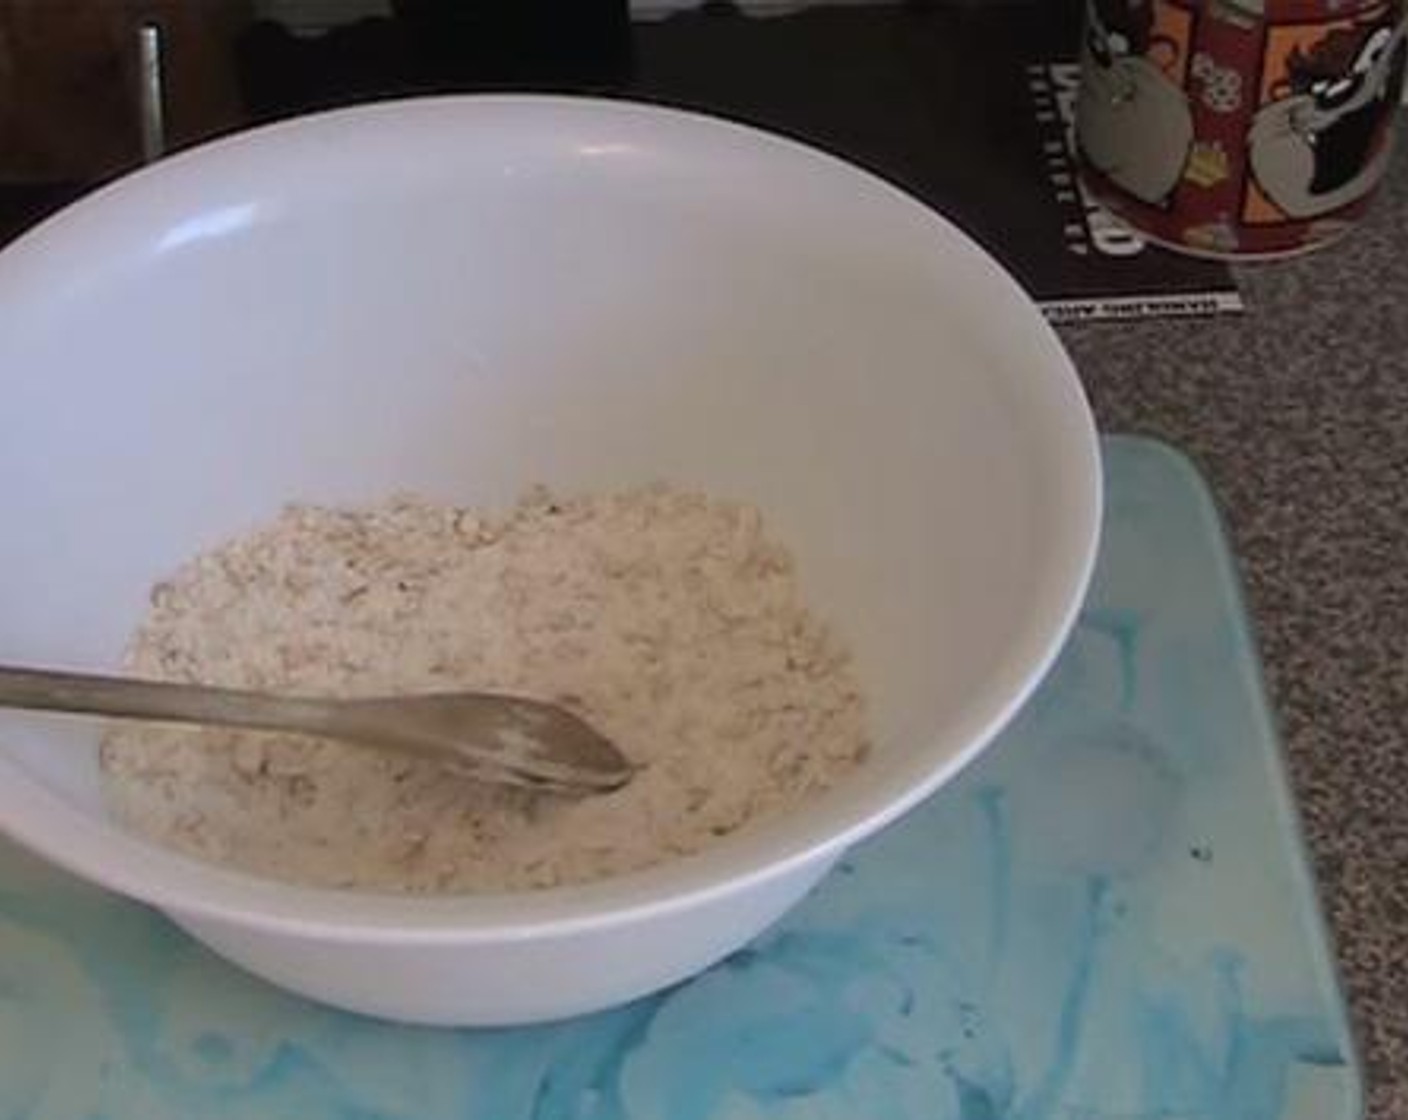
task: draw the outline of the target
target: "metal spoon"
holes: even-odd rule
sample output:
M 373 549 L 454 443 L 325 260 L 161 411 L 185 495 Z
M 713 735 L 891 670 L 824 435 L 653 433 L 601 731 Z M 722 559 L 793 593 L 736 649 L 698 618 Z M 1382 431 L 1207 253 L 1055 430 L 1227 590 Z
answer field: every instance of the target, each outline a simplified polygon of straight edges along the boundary
M 551 703 L 514 696 L 473 692 L 346 700 L 283 696 L 212 687 L 0 666 L 0 707 L 88 714 L 166 722 L 207 724 L 326 737 L 434 761 L 452 772 L 491 782 L 575 794 L 611 791 L 628 781 L 634 768 L 615 746 L 582 719 Z

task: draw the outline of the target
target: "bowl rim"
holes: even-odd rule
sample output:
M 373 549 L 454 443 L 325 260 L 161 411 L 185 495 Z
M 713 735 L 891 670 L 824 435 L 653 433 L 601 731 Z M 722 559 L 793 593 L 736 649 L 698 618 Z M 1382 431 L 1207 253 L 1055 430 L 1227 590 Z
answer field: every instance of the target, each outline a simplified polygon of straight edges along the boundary
M 1038 609 L 980 695 L 969 701 L 944 738 L 963 745 L 905 780 L 893 779 L 846 809 L 842 826 L 803 831 L 803 836 L 771 837 L 762 827 L 731 836 L 697 854 L 585 884 L 518 892 L 425 896 L 294 886 L 176 853 L 90 815 L 36 781 L 0 782 L 0 831 L 51 862 L 97 883 L 180 916 L 336 942 L 461 943 L 556 936 L 636 922 L 656 914 L 701 906 L 830 860 L 915 806 L 967 766 L 1014 716 L 1046 674 L 1075 623 L 1096 562 L 1103 497 L 1098 437 L 1083 387 L 1057 335 L 1022 289 L 998 262 L 941 214 L 880 175 L 808 143 L 712 114 L 626 99 L 532 94 L 456 94 L 385 101 L 316 113 L 258 127 L 187 150 L 93 192 L 41 223 L 0 252 L 0 277 L 8 263 L 67 237 L 112 202 L 164 188 L 174 174 L 196 172 L 204 162 L 330 133 L 383 132 L 394 123 L 432 123 L 437 114 L 492 117 L 515 114 L 540 126 L 641 122 L 660 127 L 715 133 L 781 158 L 810 163 L 820 174 L 849 176 L 857 186 L 919 216 L 970 265 L 986 272 L 1042 353 L 1043 375 L 1054 378 L 1061 413 L 1053 418 L 1070 508 L 1064 536 L 1046 556 L 1048 571 Z

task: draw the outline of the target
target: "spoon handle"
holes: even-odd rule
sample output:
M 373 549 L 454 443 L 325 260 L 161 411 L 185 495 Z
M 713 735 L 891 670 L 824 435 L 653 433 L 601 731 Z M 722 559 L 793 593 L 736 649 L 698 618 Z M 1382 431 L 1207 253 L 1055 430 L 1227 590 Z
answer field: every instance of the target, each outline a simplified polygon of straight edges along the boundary
M 314 699 L 284 697 L 191 684 L 146 681 L 67 672 L 0 666 L 0 707 L 88 714 L 179 723 L 211 724 L 269 731 L 292 731 L 312 734 L 325 733 L 330 725 L 330 706 Z
M 448 770 L 498 783 L 578 793 L 618 788 L 634 770 L 613 745 L 582 720 L 557 707 L 529 699 L 478 693 L 459 693 L 346 701 L 276 695 L 191 684 L 160 682 L 0 665 L 0 707 L 75 713 L 188 724 L 213 725 L 318 736 L 432 760 Z

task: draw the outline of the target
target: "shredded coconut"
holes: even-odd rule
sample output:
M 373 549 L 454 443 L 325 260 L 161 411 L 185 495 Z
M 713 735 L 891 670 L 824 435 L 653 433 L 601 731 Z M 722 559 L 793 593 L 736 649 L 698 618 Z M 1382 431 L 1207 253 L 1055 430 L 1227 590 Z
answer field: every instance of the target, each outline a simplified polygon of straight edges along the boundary
M 435 766 L 309 738 L 160 725 L 117 725 L 101 750 L 107 798 L 118 819 L 175 849 L 267 876 L 303 884 L 414 892 L 514 890 L 593 880 L 691 853 L 757 819 L 790 808 L 830 786 L 860 761 L 866 750 L 863 704 L 845 648 L 804 606 L 789 553 L 766 536 L 755 508 L 657 487 L 563 500 L 538 491 L 500 518 L 405 497 L 361 511 L 292 506 L 269 525 L 199 556 L 153 590 L 151 610 L 130 646 L 126 668 L 141 676 L 258 689 L 343 697 L 467 689 L 501 690 L 556 700 L 591 720 L 642 770 L 614 794 L 571 799 L 449 779 Z

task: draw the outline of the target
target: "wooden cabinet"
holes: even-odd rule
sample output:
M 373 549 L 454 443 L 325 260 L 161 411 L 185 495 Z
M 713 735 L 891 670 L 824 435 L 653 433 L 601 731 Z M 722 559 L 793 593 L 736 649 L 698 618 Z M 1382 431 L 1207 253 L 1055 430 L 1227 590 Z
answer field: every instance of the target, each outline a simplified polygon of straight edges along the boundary
M 235 40 L 252 16 L 250 0 L 0 0 L 0 180 L 93 179 L 129 168 L 141 160 L 138 84 L 138 28 L 146 21 L 155 21 L 162 31 L 168 146 L 175 148 L 236 126 L 242 117 L 234 59 Z

